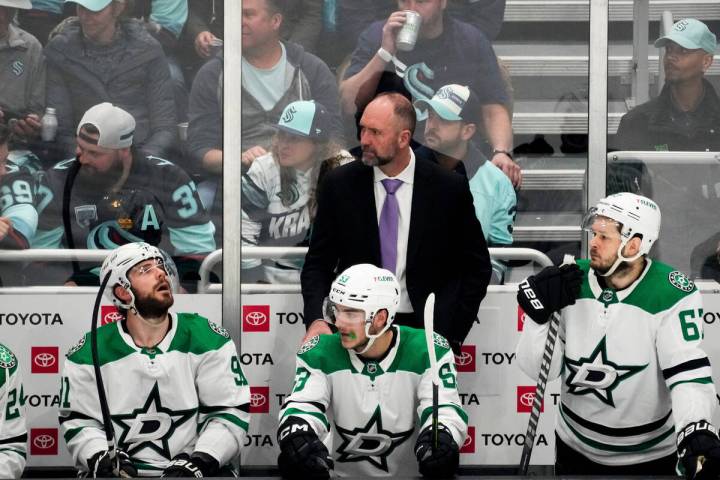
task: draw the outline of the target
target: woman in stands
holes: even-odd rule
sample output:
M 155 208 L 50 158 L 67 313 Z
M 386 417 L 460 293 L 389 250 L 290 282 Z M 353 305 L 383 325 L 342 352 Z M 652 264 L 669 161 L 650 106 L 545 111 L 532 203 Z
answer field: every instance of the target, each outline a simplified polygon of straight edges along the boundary
M 329 170 L 353 158 L 330 137 L 331 118 L 322 105 L 312 101 L 296 101 L 288 105 L 283 111 L 278 122 L 278 131 L 273 140 L 270 153 L 255 159 L 246 172 L 242 174 L 242 246 L 306 246 L 315 210 L 315 192 L 320 179 Z M 302 260 L 295 259 L 265 260 L 243 258 L 242 263 L 243 283 L 259 282 L 278 283 L 298 283 Z

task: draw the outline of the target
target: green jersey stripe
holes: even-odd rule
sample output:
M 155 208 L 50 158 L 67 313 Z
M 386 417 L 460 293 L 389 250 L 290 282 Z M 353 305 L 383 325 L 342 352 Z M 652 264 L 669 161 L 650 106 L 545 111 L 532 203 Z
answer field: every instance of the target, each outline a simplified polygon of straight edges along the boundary
M 294 415 L 307 415 L 312 416 L 320 420 L 325 426 L 329 431 L 330 427 L 328 420 L 322 413 L 316 412 L 310 412 L 295 408 L 287 408 L 283 413 L 283 418 L 287 416 Z
M 464 422 L 466 425 L 468 422 L 468 416 L 466 412 L 462 408 L 457 405 L 453 404 L 439 404 L 437 408 L 451 408 L 455 410 L 458 415 Z M 419 424 L 423 425 L 427 419 L 432 413 L 433 407 L 428 407 L 421 413 Z
M 680 381 L 674 383 L 670 385 L 669 389 L 671 390 L 678 385 L 686 383 L 710 384 L 714 383 L 711 377 L 704 377 L 702 378 L 692 379 Z

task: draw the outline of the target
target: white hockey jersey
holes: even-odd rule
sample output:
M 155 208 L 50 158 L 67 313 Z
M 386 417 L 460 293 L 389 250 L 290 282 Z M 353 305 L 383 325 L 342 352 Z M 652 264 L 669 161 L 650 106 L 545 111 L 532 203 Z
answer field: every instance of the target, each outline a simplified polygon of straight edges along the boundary
M 111 417 L 118 446 L 128 453 L 142 476 L 159 476 L 172 458 L 180 453 L 204 452 L 211 455 L 223 465 L 237 456 L 247 434 L 249 418 L 249 386 L 242 372 L 234 344 L 224 329 L 197 314 L 171 313 L 172 326 L 162 342 L 153 348 L 138 348 L 125 328 L 125 321 L 109 324 L 98 328 L 99 359 Z M 82 470 L 87 468 L 86 461 L 97 452 L 107 449 L 93 366 L 89 333 L 67 353 L 61 380 L 60 424 L 63 435 L 77 467 Z
M 15 355 L 6 347 L 0 344 L 0 478 L 19 478 L 24 470 L 27 452 L 26 447 L 27 438 L 26 421 L 26 413 L 20 369 Z
M 414 453 L 414 446 L 418 432 L 431 423 L 432 403 L 432 379 L 424 331 L 404 326 L 394 326 L 396 338 L 386 357 L 378 362 L 361 359 L 355 352 L 342 347 L 339 334 L 316 336 L 307 341 L 299 350 L 293 390 L 281 410 L 279 416 L 281 426 L 286 417 L 297 416 L 309 422 L 320 439 L 331 446 L 330 451 L 335 463 L 335 473 L 341 476 L 418 476 L 418 465 Z M 453 353 L 444 337 L 434 334 L 440 379 L 438 421 L 447 427 L 458 445 L 462 445 L 467 433 L 467 415 L 460 405 Z
M 625 465 L 653 460 L 672 454 L 676 449 L 676 432 L 690 422 L 702 419 L 711 420 L 716 400 L 709 359 L 700 347 L 703 333 L 701 296 L 694 284 L 684 274 L 649 258 L 640 277 L 628 287 L 619 291 L 601 287 L 587 259 L 576 262 L 584 273 L 582 288 L 576 303 L 562 310 L 557 344 L 554 351 L 549 378 L 561 377 L 561 396 L 556 432 L 565 443 L 595 462 L 607 465 Z M 533 379 L 538 375 L 549 324 L 539 325 L 527 319 L 516 353 L 520 368 Z

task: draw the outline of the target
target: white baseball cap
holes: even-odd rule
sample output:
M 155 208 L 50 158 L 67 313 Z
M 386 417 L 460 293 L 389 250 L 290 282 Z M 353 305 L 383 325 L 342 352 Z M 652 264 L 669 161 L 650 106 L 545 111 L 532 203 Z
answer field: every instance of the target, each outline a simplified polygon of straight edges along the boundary
M 93 12 L 97 12 L 103 9 L 109 5 L 113 0 L 65 0 L 64 3 L 76 3 L 80 5 Z
M 430 100 L 421 99 L 414 102 L 415 107 L 422 110 L 430 108 L 436 112 L 443 119 L 449 121 L 464 121 L 470 123 L 478 123 L 478 118 L 480 105 L 476 95 L 466 86 L 455 84 L 451 84 L 440 87 Z
M 27 9 L 32 9 L 32 5 L 30 0 L 0 0 L 0 6 L 12 8 Z
M 97 145 L 101 147 L 112 149 L 119 149 L 128 148 L 132 145 L 134 132 L 136 123 L 132 115 L 121 108 L 106 102 L 94 106 L 86 111 L 78 125 L 77 131 L 77 135 L 86 141 Z M 93 126 L 100 132 L 97 140 L 89 138 L 85 134 L 81 133 L 81 129 L 88 124 Z

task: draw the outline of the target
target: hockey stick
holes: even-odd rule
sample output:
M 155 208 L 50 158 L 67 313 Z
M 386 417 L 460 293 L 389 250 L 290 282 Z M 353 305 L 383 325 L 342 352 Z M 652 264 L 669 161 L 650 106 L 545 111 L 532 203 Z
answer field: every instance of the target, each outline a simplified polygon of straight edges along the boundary
M 114 430 L 108 406 L 104 385 L 100 368 L 97 339 L 97 318 L 101 299 L 113 271 L 109 271 L 101 282 L 100 288 L 96 297 L 92 315 L 90 336 L 91 344 L 91 351 L 98 395 L 108 449 L 108 453 L 111 461 L 117 461 L 115 470 L 120 471 L 119 464 L 119 458 L 116 457 L 116 448 Z
M 559 327 L 560 317 L 558 313 L 554 311 L 549 323 L 549 328 L 544 348 L 543 358 L 540 367 L 533 404 L 525 436 L 525 441 L 522 452 L 519 469 L 519 475 L 525 476 L 527 473 L 534 443 L 546 386 Z
M 434 453 L 438 445 L 438 392 L 439 380 L 437 368 L 437 359 L 435 350 L 434 333 L 434 317 L 435 293 L 430 293 L 426 300 L 424 311 L 424 325 L 427 348 L 430 362 L 430 367 L 432 374 L 432 421 L 431 425 L 432 431 L 432 450 Z

